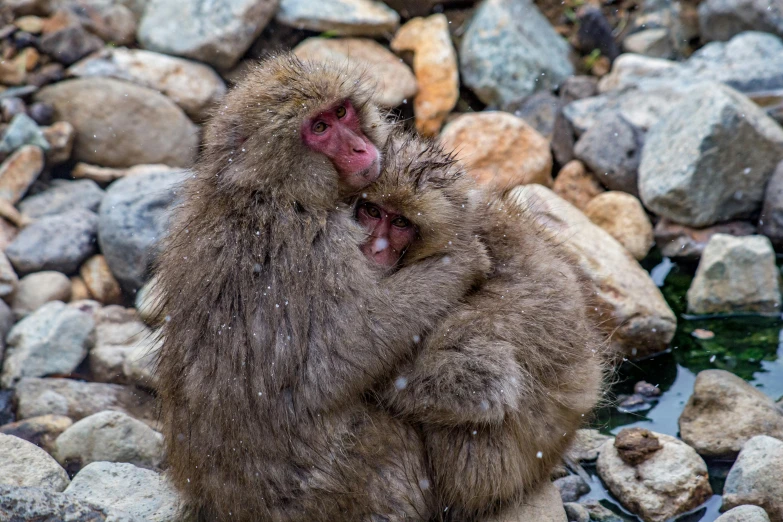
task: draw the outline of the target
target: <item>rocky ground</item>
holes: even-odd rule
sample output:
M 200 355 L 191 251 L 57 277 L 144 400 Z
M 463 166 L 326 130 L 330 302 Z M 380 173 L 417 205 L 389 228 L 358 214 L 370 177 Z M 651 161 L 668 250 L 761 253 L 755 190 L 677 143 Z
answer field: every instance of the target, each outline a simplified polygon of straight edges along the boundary
M 154 408 L 155 379 L 149 368 L 157 343 L 148 323 L 154 290 L 148 269 L 186 169 L 197 155 L 201 126 L 209 111 L 258 56 L 292 47 L 300 57 L 355 62 L 377 83 L 377 100 L 422 132 L 455 148 L 481 184 L 508 191 L 510 200 L 537 210 L 538 217 L 579 259 L 615 333 L 611 342 L 625 359 L 636 360 L 667 350 L 678 320 L 649 273 L 639 263 L 655 247 L 666 257 L 699 262 L 686 302 L 689 314 L 781 314 L 781 297 L 775 251 L 783 249 L 783 4 L 780 0 L 626 0 L 609 2 L 504 0 L 447 2 L 432 0 L 216 0 L 4 0 L 0 6 L 0 490 L 0 520 L 93 521 L 175 521 L 177 497 L 165 480 L 165 460 Z M 526 520 L 610 521 L 623 519 L 596 501 L 579 501 L 590 489 L 582 466 L 594 466 L 604 485 L 627 511 L 648 522 L 662 522 L 692 512 L 714 494 L 706 462 L 723 461 L 731 467 L 722 490 L 722 522 L 783 522 L 783 404 L 725 370 L 701 371 L 679 419 L 679 438 L 633 427 L 610 438 L 594 430 L 582 430 L 564 465 L 531 504 Z M 659 389 L 642 381 L 621 402 L 627 409 L 656 399 Z

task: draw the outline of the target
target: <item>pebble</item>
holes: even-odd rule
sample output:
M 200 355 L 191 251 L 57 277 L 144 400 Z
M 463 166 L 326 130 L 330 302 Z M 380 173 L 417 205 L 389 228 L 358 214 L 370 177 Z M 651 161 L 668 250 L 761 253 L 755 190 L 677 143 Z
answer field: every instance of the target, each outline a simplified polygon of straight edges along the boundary
M 40 34 L 43 29 L 43 21 L 40 17 L 36 16 L 29 15 L 20 17 L 14 20 L 14 24 L 19 30 L 34 34 Z
M 67 470 L 74 471 L 94 462 L 124 462 L 148 468 L 156 468 L 161 465 L 163 458 L 163 436 L 142 422 L 118 411 L 103 411 L 80 420 L 67 429 L 56 439 L 54 456 Z
M 14 325 L 7 337 L 7 345 L 1 380 L 4 387 L 11 387 L 23 377 L 40 377 L 52 374 L 68 374 L 75 370 L 85 358 L 94 341 L 94 321 L 91 315 L 82 312 L 59 301 L 52 301 L 44 305 Z
M 603 14 L 600 8 L 589 4 L 587 4 L 577 9 L 576 16 L 578 20 L 578 28 L 576 36 L 576 47 L 586 54 L 599 50 L 602 56 L 607 57 L 610 61 L 615 59 L 620 53 L 620 49 L 615 41 L 613 33 L 613 29 Z
M 116 45 L 130 45 L 134 43 L 137 30 L 137 18 L 128 7 L 118 2 L 93 1 L 87 4 L 83 2 L 70 6 L 70 10 L 77 13 L 81 22 L 89 32 L 97 35 L 106 42 Z
M 301 42 L 293 51 L 302 60 L 324 61 L 347 65 L 363 71 L 375 86 L 374 100 L 384 107 L 396 107 L 417 93 L 417 81 L 411 69 L 395 55 L 374 40 L 363 38 L 329 38 L 311 37 Z
M 7 486 L 24 487 L 34 487 L 56 492 L 62 491 L 69 485 L 69 478 L 64 469 L 46 452 L 33 444 L 22 439 L 11 435 L 0 434 L 0 484 Z
M 663 522 L 698 506 L 712 495 L 706 464 L 691 447 L 671 436 L 655 433 L 661 447 L 642 462 L 636 465 L 631 465 L 623 461 L 612 439 L 602 446 L 597 463 L 598 474 L 615 497 L 628 509 L 648 522 Z
M 0 112 L 4 121 L 9 122 L 16 116 L 20 114 L 24 114 L 26 110 L 26 106 L 24 102 L 21 98 L 13 97 L 8 97 L 0 100 Z
M 650 28 L 630 34 L 624 38 L 623 43 L 624 50 L 629 53 L 633 53 L 650 57 L 668 59 L 673 57 L 676 53 L 669 30 L 665 28 Z
M 128 382 L 124 368 L 124 364 L 129 355 L 135 351 L 138 345 L 148 345 L 153 335 L 151 331 L 140 321 L 135 309 L 128 309 L 115 305 L 106 307 L 96 313 L 96 340 L 94 348 L 89 352 L 90 369 L 95 378 L 102 382 L 113 382 L 123 384 Z
M 209 111 L 226 93 L 226 85 L 217 73 L 209 66 L 196 62 L 159 53 L 138 49 L 113 48 L 104 50 L 99 54 L 90 56 L 71 66 L 68 70 L 69 76 L 86 78 L 95 77 L 108 77 L 126 81 L 161 92 L 176 103 L 192 118 L 202 122 L 207 116 Z
M 276 16 L 276 22 L 295 28 L 344 36 L 363 36 L 382 37 L 394 33 L 399 25 L 399 15 L 383 3 L 371 0 L 334 0 L 318 3 L 307 0 L 281 0 L 279 9 Z
M 90 180 L 81 180 L 71 181 L 54 179 L 48 189 L 26 198 L 21 201 L 18 206 L 20 211 L 29 218 L 37 218 L 64 213 L 76 209 L 82 209 L 97 212 L 105 193 L 96 183 Z
M 459 53 L 462 78 L 482 102 L 489 105 L 501 106 L 540 90 L 553 90 L 575 71 L 568 58 L 569 46 L 557 33 L 531 0 L 489 0 L 480 4 L 463 37 Z
M 81 470 L 74 478 L 64 493 L 68 496 L 94 504 L 106 512 L 111 520 L 116 516 L 128 515 L 132 521 L 180 522 L 178 514 L 179 498 L 174 489 L 164 475 L 126 463 L 94 462 Z
M 696 227 L 708 226 L 718 222 L 747 216 L 760 208 L 763 199 L 764 189 L 783 153 L 783 130 L 757 106 L 735 90 L 716 84 L 707 84 L 693 90 L 648 132 L 639 168 L 639 192 L 646 207 L 657 214 L 679 223 Z
M 775 262 L 775 253 L 769 240 L 763 236 L 748 236 L 738 237 L 722 234 L 714 234 L 705 248 L 694 278 L 687 293 L 688 311 L 697 314 L 707 314 L 741 312 L 749 312 L 775 314 L 781 310 L 781 293 L 778 280 L 780 275 Z
M 602 313 L 600 319 L 607 333 L 612 335 L 610 345 L 616 352 L 632 359 L 639 358 L 665 350 L 674 335 L 676 327 L 676 317 L 649 275 L 633 258 L 624 247 L 605 231 L 588 220 L 584 214 L 548 189 L 539 185 L 528 185 L 515 188 L 506 198 L 524 209 L 536 210 L 530 214 L 540 224 L 560 241 L 564 247 L 574 255 L 589 281 Z
M 81 263 L 96 252 L 96 233 L 98 229 L 98 215 L 82 209 L 76 209 L 53 216 L 45 216 L 23 229 L 5 251 L 17 272 L 22 275 L 43 270 L 53 270 L 68 274 L 75 273 Z
M 76 301 L 87 300 L 91 298 L 89 291 L 81 277 L 77 276 L 73 276 L 70 278 L 71 284 L 71 297 L 72 301 Z
M 566 453 L 566 457 L 573 462 L 590 461 L 595 461 L 598 457 L 600 448 L 610 437 L 601 433 L 595 429 L 577 429 L 574 438 Z
M 783 474 L 783 441 L 764 435 L 759 435 L 748 440 L 743 447 L 729 473 L 724 484 L 722 510 L 731 509 L 735 507 L 748 504 L 763 507 L 772 522 L 783 522 L 783 483 L 780 479 Z
M 469 113 L 458 116 L 444 128 L 440 140 L 446 150 L 453 150 L 459 160 L 462 160 L 470 173 L 479 183 L 497 191 L 501 191 L 520 185 L 536 183 L 551 187 L 552 157 L 548 141 L 523 120 L 508 113 L 491 111 L 478 113 Z
M 59 62 L 65 65 L 69 65 L 89 54 L 100 50 L 103 46 L 103 42 L 99 37 L 87 32 L 81 25 L 71 25 L 52 32 L 47 33 L 42 36 L 40 42 L 41 51 L 50 56 Z
M 48 302 L 55 301 L 68 302 L 71 297 L 71 284 L 69 278 L 60 272 L 52 271 L 43 271 L 27 275 L 20 280 L 11 300 L 11 308 L 17 320 L 30 314 Z
M 559 96 L 564 102 L 569 103 L 578 100 L 592 97 L 598 95 L 597 87 L 598 83 L 598 79 L 592 76 L 582 75 L 569 76 L 560 86 L 559 91 Z
M 753 0 L 749 1 L 733 0 L 706 0 L 698 4 L 698 13 L 700 34 L 702 41 L 725 41 L 745 31 L 758 31 L 783 36 L 783 5 L 778 2 L 767 0 Z
M 731 509 L 716 519 L 715 522 L 770 522 L 770 520 L 763 508 L 756 506 L 744 505 Z
M 0 426 L 0 434 L 10 435 L 18 437 L 39 447 L 51 454 L 54 448 L 54 442 L 59 435 L 74 423 L 69 417 L 61 415 L 45 415 L 10 423 Z
M 544 482 L 541 486 L 527 496 L 523 505 L 518 507 L 510 507 L 502 511 L 499 515 L 487 517 L 482 520 L 485 522 L 518 522 L 522 521 L 551 522 L 568 522 L 558 490 L 550 482 Z
M 85 284 L 92 298 L 103 304 L 117 304 L 121 302 L 122 298 L 122 292 L 119 283 L 113 275 L 107 262 L 103 255 L 95 255 L 84 262 L 80 269 L 81 278 Z
M 565 510 L 568 522 L 590 522 L 591 520 L 589 511 L 585 507 L 580 504 L 572 502 L 568 502 L 563 504 L 564 510 Z
M 572 160 L 563 166 L 554 181 L 553 190 L 556 194 L 573 205 L 580 210 L 584 211 L 589 201 L 605 191 L 592 173 L 588 172 L 583 163 L 578 160 Z
M 190 165 L 195 158 L 199 141 L 198 130 L 177 105 L 167 97 L 153 90 L 126 82 L 109 78 L 76 78 L 45 87 L 35 95 L 34 100 L 49 103 L 55 108 L 56 119 L 68 121 L 76 129 L 76 139 L 72 156 L 76 160 L 111 167 L 127 167 L 143 163 L 162 163 L 174 166 Z
M 0 165 L 0 198 L 12 204 L 18 202 L 33 182 L 38 178 L 44 167 L 44 152 L 39 148 L 32 145 L 25 145 L 17 150 Z
M 447 17 L 442 14 L 436 14 L 425 18 L 414 18 L 402 26 L 391 41 L 390 48 L 396 52 L 413 51 L 413 68 L 418 85 L 418 92 L 414 100 L 414 113 L 417 132 L 425 136 L 437 136 L 444 121 L 456 104 L 459 97 L 459 72 L 456 52 L 451 41 Z
M 578 475 L 570 475 L 554 480 L 553 484 L 558 490 L 563 502 L 575 502 L 583 495 L 589 493 L 591 489 L 587 482 L 583 478 Z
M 783 408 L 775 405 L 774 401 L 752 385 L 731 373 L 723 370 L 704 370 L 698 374 L 694 386 L 694 390 L 679 418 L 679 428 L 681 438 L 703 456 L 721 458 L 734 458 L 750 438 L 761 434 L 783 439 Z
M 274 15 L 278 2 L 274 0 L 216 0 L 206 10 L 201 0 L 149 0 L 139 25 L 137 37 L 142 47 L 151 51 L 189 58 L 206 63 L 225 70 L 233 67 Z M 182 20 L 189 20 L 188 24 L 183 24 Z M 324 4 L 317 4 L 322 10 Z
M 64 121 L 60 121 L 42 129 L 43 135 L 50 147 L 46 152 L 46 161 L 48 165 L 54 166 L 70 161 L 76 134 L 74 127 L 69 123 Z
M 24 113 L 15 114 L 8 128 L 0 141 L 0 153 L 5 155 L 10 154 L 25 145 L 34 145 L 44 150 L 48 150 L 49 146 L 41 130 L 33 119 Z
M 734 236 L 747 236 L 756 234 L 756 227 L 751 223 L 744 221 L 735 221 L 717 224 L 710 227 L 698 229 L 675 223 L 665 218 L 660 218 L 654 229 L 655 242 L 664 257 L 697 259 L 701 257 L 704 250 L 710 239 L 716 234 L 726 234 Z
M 149 267 L 156 254 L 155 245 L 164 234 L 167 228 L 168 211 L 176 202 L 178 184 L 184 179 L 185 171 L 176 171 L 167 170 L 160 172 L 154 172 L 136 175 L 119 180 L 110 186 L 101 205 L 99 214 L 100 220 L 98 233 L 100 248 L 113 274 L 125 290 L 132 293 L 139 289 L 147 279 Z
M 0 485 L 0 519 L 9 521 L 84 522 L 102 522 L 107 520 L 103 511 L 90 504 L 70 497 L 62 493 L 53 492 L 38 488 L 13 487 Z M 116 518 L 115 522 L 137 522 L 126 519 Z
M 624 192 L 610 191 L 599 194 L 588 202 L 584 209 L 585 215 L 594 223 L 606 231 L 628 250 L 635 259 L 639 260 L 644 259 L 654 243 L 652 224 L 641 203 L 637 198 Z

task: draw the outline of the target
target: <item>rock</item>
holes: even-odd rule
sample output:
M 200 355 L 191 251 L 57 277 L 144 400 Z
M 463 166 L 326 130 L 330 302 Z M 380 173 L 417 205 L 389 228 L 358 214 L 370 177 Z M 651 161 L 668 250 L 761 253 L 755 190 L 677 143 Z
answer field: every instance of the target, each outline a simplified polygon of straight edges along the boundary
M 21 212 L 31 218 L 39 218 L 45 216 L 58 214 L 78 208 L 96 212 L 104 196 L 104 191 L 94 182 L 90 180 L 83 180 L 69 181 L 57 179 L 52 181 L 50 188 L 33 196 L 23 199 L 18 205 Z
M 585 215 L 594 223 L 604 229 L 621 244 L 638 260 L 644 259 L 654 243 L 652 225 L 640 201 L 632 195 L 623 192 L 612 191 L 599 194 L 588 202 L 584 210 Z
M 14 117 L 20 114 L 25 114 L 26 110 L 26 106 L 24 102 L 21 98 L 13 97 L 9 97 L 0 99 L 0 115 L 3 121 L 9 122 L 13 120 Z
M 50 147 L 46 152 L 46 157 L 47 163 L 51 166 L 59 165 L 70 160 L 73 149 L 76 133 L 74 128 L 69 122 L 61 121 L 42 129 L 43 134 Z
M 162 164 L 142 165 L 136 165 L 132 167 L 119 169 L 101 167 L 84 163 L 77 163 L 72 172 L 73 177 L 79 179 L 89 179 L 101 184 L 108 184 L 118 179 L 131 176 L 165 172 L 182 172 L 182 169 L 167 166 Z
M 362 38 L 328 38 L 312 37 L 305 40 L 295 47 L 293 52 L 302 60 L 333 62 L 357 68 L 365 72 L 369 81 L 375 84 L 374 100 L 384 107 L 396 107 L 415 95 L 417 91 L 416 78 L 408 66 L 384 47 L 373 40 Z
M 17 319 L 21 319 L 50 301 L 68 302 L 71 297 L 71 283 L 67 276 L 59 272 L 51 271 L 45 271 L 29 274 L 21 279 L 11 301 L 12 310 Z
M 124 364 L 127 358 L 140 345 L 148 346 L 152 340 L 153 334 L 140 320 L 134 309 L 126 309 L 120 306 L 108 306 L 96 313 L 96 341 L 95 346 L 90 353 L 90 369 L 96 379 L 102 382 L 113 382 L 123 384 L 128 382 L 124 370 Z
M 679 257 L 697 259 L 701 256 L 709 240 L 716 234 L 726 234 L 736 236 L 748 236 L 756 233 L 756 228 L 751 223 L 743 221 L 726 222 L 701 229 L 697 229 L 674 223 L 665 218 L 660 218 L 654 229 L 655 242 L 660 249 L 663 256 L 668 257 Z
M 566 513 L 567 519 L 570 522 L 591 522 L 590 513 L 585 507 L 580 504 L 572 502 L 568 502 L 563 504 L 564 509 Z
M 510 507 L 502 511 L 499 515 L 485 518 L 484 522 L 520 522 L 524 521 L 547 522 L 567 522 L 567 520 L 561 499 L 558 490 L 551 483 L 545 482 L 535 491 L 529 495 L 523 505 L 518 507 Z
M 577 475 L 571 475 L 557 479 L 553 483 L 559 492 L 559 493 L 563 502 L 575 502 L 583 495 L 589 493 L 591 488 L 583 478 Z
M 52 453 L 54 446 L 54 441 L 62 432 L 73 424 L 72 420 L 66 416 L 58 415 L 43 415 L 45 416 L 36 417 L 7 424 L 0 426 L 0 434 L 11 435 L 27 441 L 43 449 L 48 453 Z
M 158 381 L 157 372 L 155 371 L 157 358 L 162 344 L 162 339 L 152 335 L 138 341 L 133 345 L 131 351 L 126 356 L 123 363 L 123 373 L 127 381 L 143 388 L 155 390 L 158 388 Z
M 80 21 L 88 31 L 97 35 L 105 41 L 117 45 L 130 45 L 134 43 L 137 30 L 137 16 L 126 6 L 119 2 L 108 1 L 86 2 L 82 1 L 68 7 L 70 11 L 76 13 Z
M 738 237 L 722 234 L 715 234 L 705 248 L 694 278 L 687 294 L 689 312 L 699 314 L 708 314 L 726 312 L 752 312 L 776 314 L 780 311 L 781 297 L 778 279 L 780 275 L 775 263 L 775 254 L 769 240 L 763 236 L 750 236 Z
M 77 135 L 73 155 L 76 160 L 113 167 L 126 167 L 142 163 L 162 163 L 177 166 L 189 165 L 194 160 L 199 141 L 197 128 L 173 101 L 158 92 L 126 82 L 108 78 L 76 78 L 45 87 L 35 95 L 35 100 L 50 103 L 55 107 L 56 119 L 69 121 L 76 130 Z
M 96 462 L 87 466 L 77 474 L 65 492 L 66 496 L 86 501 L 98 506 L 111 516 L 126 514 L 133 520 L 163 522 L 179 522 L 178 514 L 179 498 L 174 488 L 163 475 L 125 463 Z
M 65 69 L 61 63 L 51 62 L 45 65 L 44 65 L 34 72 L 27 74 L 26 82 L 29 88 L 33 89 L 33 93 L 39 87 L 62 80 L 64 76 L 64 71 Z
M 614 446 L 623 462 L 631 466 L 637 466 L 655 456 L 656 452 L 661 450 L 662 446 L 657 436 L 648 429 L 638 428 L 625 428 L 620 431 L 614 441 Z
M 2 140 L 0 140 L 0 154 L 9 154 L 26 145 L 33 145 L 44 150 L 48 150 L 49 146 L 36 122 L 24 113 L 14 115 L 8 128 L 2 136 Z
M 85 418 L 75 423 L 56 439 L 54 456 L 65 467 L 70 470 L 76 470 L 94 462 L 127 462 L 138 466 L 158 468 L 163 460 L 163 436 L 142 422 L 132 418 L 125 413 L 114 411 L 104 411 Z
M 98 37 L 88 32 L 81 26 L 77 24 L 62 28 L 58 30 L 43 35 L 40 41 L 40 47 L 42 51 L 62 64 L 69 65 L 89 54 L 100 50 L 103 46 L 103 41 Z
M 0 485 L 0 519 L 9 521 L 76 522 L 102 522 L 108 520 L 100 509 L 85 502 L 71 498 L 61 493 L 52 492 L 37 488 L 27 488 L 13 487 Z M 130 522 L 126 518 L 123 522 Z
M 676 318 L 648 273 L 635 261 L 625 248 L 605 231 L 588 220 L 581 212 L 546 188 L 536 185 L 527 185 L 513 190 L 507 197 L 508 201 L 531 211 L 531 215 L 569 251 L 574 255 L 592 286 L 602 317 L 602 327 L 606 333 L 612 333 L 611 343 L 617 351 L 631 358 L 639 358 L 665 350 L 675 331 Z
M 222 98 L 226 91 L 225 83 L 214 70 L 203 64 L 154 52 L 137 49 L 114 48 L 106 49 L 97 55 L 90 56 L 68 68 L 68 75 L 79 77 L 108 77 L 131 82 L 160 92 L 170 98 L 190 116 L 200 122 L 206 118 L 210 109 Z
M 413 51 L 413 67 L 419 87 L 414 102 L 414 111 L 417 129 L 421 135 L 436 137 L 446 117 L 455 106 L 459 97 L 459 75 L 456 52 L 452 44 L 446 16 L 442 14 L 437 14 L 424 18 L 414 18 L 401 27 L 392 40 L 390 46 L 396 52 Z
M 15 418 L 13 405 L 14 397 L 14 390 L 0 390 L 0 425 L 9 423 L 10 422 L 14 422 Z
M 114 277 L 104 256 L 100 255 L 96 255 L 86 260 L 80 269 L 81 277 L 89 291 L 89 293 L 94 299 L 103 304 L 117 304 L 121 302 L 122 298 L 122 292 L 119 283 Z
M 771 522 L 765 511 L 761 507 L 749 505 L 743 505 L 730 510 L 716 519 L 715 522 Z
M 94 341 L 94 322 L 92 317 L 59 301 L 53 301 L 42 306 L 33 313 L 20 321 L 11 330 L 7 338 L 7 353 L 3 364 L 2 383 L 3 387 L 10 387 L 23 377 L 40 377 L 52 374 L 67 374 L 75 370 L 79 364 L 83 361 Z
M 552 157 L 547 140 L 521 119 L 504 112 L 487 111 L 479 113 L 468 113 L 458 116 L 445 127 L 440 138 L 443 145 L 447 150 L 454 150 L 457 158 L 463 161 L 468 170 L 481 185 L 485 185 L 494 190 L 501 191 L 520 185 L 534 183 L 551 186 Z
M 20 17 L 14 20 L 14 24 L 19 30 L 33 34 L 40 34 L 43 29 L 43 21 L 40 17 L 36 16 L 29 15 Z
M 630 465 L 623 461 L 613 441 L 607 441 L 601 448 L 597 463 L 598 474 L 615 497 L 629 510 L 648 522 L 662 522 L 696 507 L 712 496 L 706 464 L 692 448 L 671 436 L 655 433 L 662 447 L 646 460 L 635 466 Z
M 705 0 L 699 4 L 698 10 L 700 33 L 702 41 L 726 41 L 745 31 L 758 31 L 783 36 L 783 6 L 778 2 L 766 0 Z
M 137 36 L 141 45 L 148 50 L 189 58 L 207 63 L 221 69 L 229 69 L 233 67 L 274 15 L 278 5 L 278 0 L 224 0 L 211 4 L 207 10 L 200 0 L 149 0 L 140 23 Z M 182 24 L 181 20 L 189 20 L 189 24 Z
M 772 242 L 776 249 L 783 249 L 783 162 L 778 164 L 770 178 L 765 190 L 762 209 L 759 221 L 759 226 L 760 232 L 769 238 Z
M 18 277 L 5 254 L 0 253 L 0 297 L 6 298 L 14 293 L 18 286 Z
M 612 27 L 604 16 L 600 8 L 588 4 L 583 6 L 578 9 L 576 15 L 578 19 L 577 42 L 577 48 L 581 50 L 584 54 L 589 54 L 597 49 L 600 53 L 611 61 L 618 57 L 621 51 L 614 39 Z
M 639 169 L 639 190 L 645 206 L 658 214 L 683 224 L 700 227 L 735 218 L 747 216 L 760 208 L 764 193 L 763 189 L 783 154 L 783 130 L 757 106 L 733 89 L 709 83 L 702 88 L 693 90 L 648 132 Z
M 89 290 L 83 280 L 78 276 L 73 276 L 70 278 L 71 284 L 71 301 L 77 301 L 90 299 L 91 295 L 90 296 Z
M 669 30 L 665 28 L 650 28 L 630 34 L 624 38 L 623 43 L 624 50 L 629 53 L 633 53 L 650 57 L 668 59 L 673 57 L 676 53 Z
M 780 479 L 783 474 L 783 441 L 764 435 L 759 435 L 748 440 L 743 447 L 729 473 L 724 486 L 722 509 L 729 509 L 746 504 L 759 506 L 764 509 L 772 522 L 783 522 L 783 483 Z
M 597 124 L 584 133 L 576 143 L 574 149 L 574 154 L 576 158 L 584 162 L 587 166 L 607 188 L 626 192 L 633 195 L 638 195 L 637 176 L 644 141 L 644 137 L 641 131 L 630 124 L 619 114 L 613 112 L 609 112 L 598 120 Z
M 98 215 L 82 209 L 76 209 L 53 216 L 45 216 L 22 230 L 16 238 L 6 249 L 6 253 L 17 272 L 22 275 L 43 270 L 53 270 L 68 274 L 74 273 L 83 261 L 92 255 L 96 249 L 95 239 L 98 228 Z
M 601 433 L 595 429 L 578 429 L 572 442 L 566 453 L 566 457 L 574 462 L 589 461 L 595 461 L 598 457 L 600 448 L 610 437 Z
M 626 522 L 627 519 L 618 515 L 613 511 L 606 508 L 596 500 L 591 500 L 578 504 L 588 513 L 589 521 L 596 522 Z
M 147 279 L 148 269 L 156 254 L 156 244 L 167 229 L 169 211 L 175 203 L 179 184 L 187 174 L 183 171 L 164 171 L 129 177 L 117 181 L 110 186 L 100 208 L 99 241 L 101 249 L 112 272 L 123 287 L 130 292 L 134 292 L 142 286 Z
M 28 115 L 39 125 L 49 125 L 53 124 L 54 110 L 51 105 L 43 103 L 33 103 L 28 110 Z
M 281 0 L 279 10 L 276 16 L 277 22 L 296 28 L 345 36 L 368 36 L 379 37 L 395 32 L 399 24 L 399 15 L 385 4 L 371 0 L 334 0 L 328 3 L 314 3 L 308 0 Z
M 0 298 L 0 361 L 2 361 L 6 346 L 5 340 L 9 331 L 13 327 L 15 320 L 14 316 L 9 306 Z M 0 389 L 0 425 L 14 420 L 13 410 L 7 402 L 11 399 L 5 396 L 3 391 Z M 5 414 L 10 414 L 10 418 Z
M 679 418 L 680 437 L 701 455 L 709 457 L 732 458 L 737 455 L 747 441 L 754 436 L 763 435 L 779 438 L 783 437 L 783 408 L 776 406 L 773 400 L 750 384 L 729 372 L 722 370 L 704 370 L 698 374 L 694 386 L 694 390 Z
M 594 176 L 587 171 L 583 163 L 577 160 L 572 160 L 563 166 L 554 181 L 553 190 L 556 194 L 570 203 L 583 212 L 590 200 L 604 192 L 604 190 Z
M 513 102 L 503 107 L 504 112 L 509 112 L 521 118 L 543 136 L 551 142 L 555 131 L 556 121 L 561 111 L 563 104 L 562 100 L 550 92 L 546 91 L 539 91 L 518 101 Z
M 569 46 L 556 32 L 534 4 L 529 0 L 488 0 L 480 4 L 464 35 L 460 50 L 460 67 L 464 83 L 473 90 L 480 100 L 487 104 L 501 106 L 540 90 L 553 90 L 568 77 L 573 74 L 573 68 L 568 58 Z
M 69 484 L 68 476 L 64 469 L 50 456 L 43 450 L 31 443 L 11 435 L 0 434 L 0 484 L 7 486 L 26 487 L 34 487 L 56 492 L 63 491 Z
M 44 165 L 44 155 L 42 150 L 35 146 L 27 145 L 20 148 L 0 165 L 0 198 L 10 203 L 15 203 L 20 200 L 29 187 L 37 178 L 43 169 Z
M 581 99 L 593 97 L 598 94 L 597 89 L 598 79 L 592 76 L 580 75 L 567 77 L 560 86 L 559 91 L 559 96 L 566 104 Z

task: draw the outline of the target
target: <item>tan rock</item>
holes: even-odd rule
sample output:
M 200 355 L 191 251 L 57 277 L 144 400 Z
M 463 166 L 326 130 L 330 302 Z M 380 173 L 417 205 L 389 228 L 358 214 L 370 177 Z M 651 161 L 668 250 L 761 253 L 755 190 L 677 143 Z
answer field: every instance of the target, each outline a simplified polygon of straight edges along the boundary
M 116 168 L 102 167 L 85 163 L 77 163 L 72 172 L 72 176 L 76 179 L 90 179 L 100 184 L 107 184 L 118 179 L 131 176 L 170 171 L 181 171 L 181 169 L 174 168 L 161 164 L 137 165 L 127 168 Z
M 451 121 L 443 130 L 440 140 L 447 150 L 453 150 L 480 184 L 498 191 L 503 191 L 517 186 L 535 183 L 550 187 L 552 183 L 552 159 L 549 142 L 522 119 L 504 112 L 487 111 L 479 113 L 463 114 Z
M 14 225 L 5 219 L 0 219 L 0 251 L 5 251 L 8 245 L 10 245 L 19 233 L 19 229 Z
M 70 278 L 71 286 L 71 302 L 86 300 L 91 299 L 92 297 L 87 286 L 82 278 L 78 276 L 73 276 Z
M 52 271 L 42 271 L 27 275 L 20 280 L 11 301 L 11 308 L 17 320 L 28 315 L 50 301 L 59 301 L 68 302 L 71 297 L 71 286 L 69 278 L 60 272 Z
M 553 191 L 558 195 L 579 209 L 583 211 L 588 202 L 596 196 L 604 192 L 603 188 L 596 178 L 589 172 L 581 161 L 577 160 L 572 160 L 562 167 L 554 181 Z
M 39 52 L 33 47 L 27 47 L 17 54 L 14 61 L 17 67 L 22 69 L 26 72 L 30 72 L 38 65 L 40 58 Z
M 527 185 L 513 190 L 507 197 L 508 201 L 528 210 L 537 222 L 577 258 L 578 263 L 592 285 L 601 324 L 605 332 L 612 334 L 611 343 L 616 350 L 630 358 L 639 358 L 665 350 L 673 337 L 676 327 L 676 318 L 648 273 L 638 263 L 623 246 L 604 230 L 591 222 L 583 213 L 548 189 L 539 185 Z
M 414 101 L 414 110 L 417 130 L 424 136 L 436 136 L 446 117 L 454 107 L 459 97 L 459 77 L 456 52 L 452 44 L 447 19 L 444 14 L 437 14 L 424 18 L 414 18 L 402 26 L 396 34 L 390 45 L 395 52 L 413 51 L 413 67 L 419 87 L 419 91 Z
M 368 81 L 375 84 L 375 99 L 381 105 L 387 107 L 396 107 L 416 94 L 417 90 L 416 78 L 408 66 L 384 47 L 373 40 L 362 38 L 339 38 L 339 39 L 312 37 L 301 42 L 293 51 L 298 57 L 304 60 L 326 61 L 357 68 L 368 76 Z
M 64 431 L 74 423 L 69 417 L 61 415 L 44 415 L 6 424 L 0 427 L 0 433 L 2 434 L 15 436 L 32 443 L 50 453 L 54 450 L 54 440 Z
M 76 133 L 74 127 L 69 123 L 65 121 L 60 121 L 41 129 L 44 137 L 51 147 L 46 153 L 46 160 L 49 165 L 56 165 L 67 162 L 71 157 Z
M 14 60 L 4 60 L 0 59 L 0 84 L 12 86 L 20 85 L 24 82 L 26 75 L 24 66 L 20 66 L 20 64 Z
M 103 255 L 95 255 L 83 263 L 80 269 L 80 275 L 90 294 L 94 299 L 104 304 L 117 304 L 121 302 L 122 296 L 120 285 L 114 277 Z
M 43 29 L 43 21 L 40 17 L 36 16 L 29 15 L 20 17 L 14 20 L 14 24 L 19 30 L 34 34 L 40 34 Z
M 584 210 L 585 215 L 594 223 L 605 230 L 616 239 L 638 260 L 644 259 L 654 243 L 652 225 L 640 201 L 635 197 L 624 192 L 616 191 L 609 191 L 598 195 L 589 202 Z
M 44 166 L 44 153 L 40 148 L 32 145 L 26 145 L 16 151 L 0 165 L 0 198 L 13 204 L 17 203 L 42 171 Z
M 125 364 L 129 356 L 141 346 L 149 347 L 154 338 L 153 334 L 140 319 L 134 308 L 125 308 L 121 306 L 111 305 L 103 308 L 95 313 L 96 325 L 96 342 L 89 355 L 90 369 L 96 379 L 102 382 L 112 382 L 122 384 L 128 383 L 129 379 L 125 372 Z

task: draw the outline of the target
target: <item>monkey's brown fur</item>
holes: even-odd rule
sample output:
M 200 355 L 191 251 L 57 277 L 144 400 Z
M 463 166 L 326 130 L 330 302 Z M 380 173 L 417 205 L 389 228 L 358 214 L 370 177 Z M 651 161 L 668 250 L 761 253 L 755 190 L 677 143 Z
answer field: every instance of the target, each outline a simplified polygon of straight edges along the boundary
M 411 352 L 413 338 L 431 328 L 489 266 L 482 246 L 467 237 L 386 278 L 359 253 L 366 235 L 353 218 L 331 161 L 305 147 L 298 133 L 304 117 L 348 99 L 358 112 L 364 134 L 382 146 L 388 132 L 356 74 L 282 55 L 261 64 L 226 97 L 207 129 L 205 149 L 193 176 L 184 185 L 184 204 L 177 210 L 157 271 L 166 319 L 158 368 L 164 430 L 171 477 L 184 496 L 189 516 L 201 521 L 336 521 L 424 519 L 430 516 L 427 494 L 421 442 L 410 427 L 365 403 L 362 397 Z
M 387 152 L 387 166 L 381 179 L 365 192 L 368 201 L 394 209 L 419 227 L 419 236 L 404 256 L 402 267 L 464 233 L 466 223 L 476 223 L 475 232 L 484 240 L 494 267 L 488 279 L 426 337 L 418 356 L 407 363 L 383 395 L 390 409 L 421 426 L 436 488 L 445 519 L 459 521 L 478 520 L 503 508 L 525 502 L 525 493 L 547 478 L 553 466 L 559 462 L 574 433 L 599 399 L 602 387 L 601 339 L 587 315 L 588 301 L 578 269 L 552 237 L 544 235 L 525 210 L 504 203 L 498 196 L 487 196 L 482 211 L 473 217 L 458 196 L 472 190 L 467 177 L 439 147 L 417 139 L 397 136 Z M 452 163 L 450 182 L 423 183 L 431 174 L 431 166 Z

